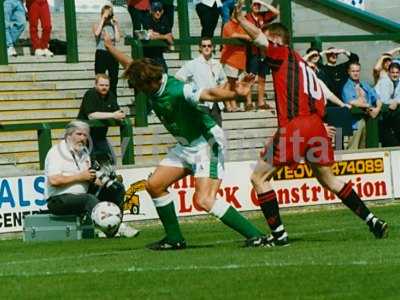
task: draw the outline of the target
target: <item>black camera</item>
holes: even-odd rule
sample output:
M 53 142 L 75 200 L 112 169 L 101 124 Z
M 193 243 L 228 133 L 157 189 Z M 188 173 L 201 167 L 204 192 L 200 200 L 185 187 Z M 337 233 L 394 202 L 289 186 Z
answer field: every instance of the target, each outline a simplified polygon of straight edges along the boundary
M 111 161 L 103 161 L 99 162 L 98 160 L 92 160 L 91 163 L 91 169 L 96 171 L 96 178 L 100 180 L 100 181 L 106 189 L 112 188 L 117 189 L 119 184 L 118 176 L 117 175 L 115 171 L 115 167 L 111 164 Z

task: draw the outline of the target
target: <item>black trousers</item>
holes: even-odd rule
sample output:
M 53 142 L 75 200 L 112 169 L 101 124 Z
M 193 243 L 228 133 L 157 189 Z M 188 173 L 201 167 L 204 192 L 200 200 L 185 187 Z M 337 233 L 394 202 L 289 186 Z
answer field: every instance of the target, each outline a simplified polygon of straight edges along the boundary
M 107 71 L 110 78 L 110 89 L 117 97 L 117 89 L 119 69 L 119 64 L 117 60 L 107 51 L 103 50 L 96 50 L 95 57 L 95 74 L 104 73 Z
M 89 193 L 77 194 L 71 194 L 67 193 L 54 196 L 47 198 L 47 204 L 49 212 L 56 215 L 76 215 L 81 216 L 86 214 L 86 215 L 90 216 L 91 212 L 96 204 L 101 201 L 107 201 L 112 202 L 118 205 L 121 209 L 124 201 L 125 191 L 124 187 L 121 182 L 116 182 L 108 188 L 102 187 L 99 192 L 97 189 L 92 189 L 92 192 L 98 193 L 97 197 L 93 194 Z
M 146 25 L 146 19 L 148 18 L 149 12 L 147 11 L 135 9 L 135 8 L 130 6 L 127 8 L 131 18 L 133 29 L 133 34 L 135 30 L 137 30 L 148 29 Z
M 201 33 L 201 37 L 208 37 L 212 38 L 214 36 L 214 32 L 217 25 L 220 14 L 220 11 L 215 2 L 214 7 L 210 7 L 201 3 L 200 3 L 196 5 L 196 11 L 199 17 L 202 28 Z

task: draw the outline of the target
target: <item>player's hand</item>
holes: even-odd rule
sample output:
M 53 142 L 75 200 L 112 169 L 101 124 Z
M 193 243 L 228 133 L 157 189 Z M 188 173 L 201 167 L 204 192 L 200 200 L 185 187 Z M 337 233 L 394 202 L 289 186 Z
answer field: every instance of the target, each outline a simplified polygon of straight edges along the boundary
M 336 128 L 333 126 L 331 126 L 326 123 L 324 123 L 324 126 L 329 138 L 331 139 L 335 139 L 334 138 L 336 134 Z
M 239 97 L 245 97 L 250 93 L 252 85 L 254 84 L 255 79 L 255 75 L 253 74 L 248 74 L 241 80 L 236 82 L 235 89 L 235 91 Z
M 126 115 L 125 114 L 122 110 L 117 110 L 119 111 L 116 111 L 112 114 L 114 114 L 114 119 L 119 120 L 120 120 L 124 119 Z
M 102 34 L 102 36 L 104 41 L 104 45 L 106 49 L 108 49 L 113 46 L 112 40 L 110 36 L 107 32 L 104 31 Z

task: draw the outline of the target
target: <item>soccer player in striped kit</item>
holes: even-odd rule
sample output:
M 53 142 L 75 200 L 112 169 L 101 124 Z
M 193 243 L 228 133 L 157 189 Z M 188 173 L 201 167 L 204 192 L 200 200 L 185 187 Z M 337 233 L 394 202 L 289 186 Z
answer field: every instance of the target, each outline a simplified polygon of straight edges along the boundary
M 365 222 L 377 239 L 387 237 L 388 227 L 386 222 L 377 218 L 365 205 L 353 189 L 351 182 L 346 183 L 335 177 L 330 167 L 334 162 L 334 155 L 330 138 L 334 134 L 333 129 L 322 123 L 325 110 L 325 102 L 322 90 L 315 74 L 307 65 L 300 55 L 289 47 L 290 34 L 286 27 L 279 23 L 268 24 L 262 31 L 246 19 L 242 10 L 243 3 L 239 2 L 235 8 L 235 16 L 242 27 L 252 39 L 255 45 L 264 50 L 266 60 L 272 71 L 278 120 L 278 130 L 273 139 L 272 145 L 266 145 L 251 176 L 251 182 L 257 193 L 260 206 L 272 233 L 268 238 L 267 246 L 285 245 L 289 244 L 288 236 L 281 220 L 276 194 L 269 181 L 280 166 L 289 166 L 293 168 L 303 160 L 311 166 L 314 174 L 320 183 L 332 191 L 341 199 L 343 203 Z

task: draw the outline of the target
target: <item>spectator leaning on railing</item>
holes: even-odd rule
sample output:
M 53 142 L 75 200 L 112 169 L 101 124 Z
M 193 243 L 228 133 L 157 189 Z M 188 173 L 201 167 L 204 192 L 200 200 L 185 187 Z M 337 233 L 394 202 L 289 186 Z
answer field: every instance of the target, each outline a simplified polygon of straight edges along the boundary
M 53 53 L 49 49 L 49 44 L 52 27 L 51 22 L 51 18 L 49 6 L 47 0 L 26 0 L 26 5 L 28 13 L 30 37 L 35 56 L 43 56 L 52 57 Z M 41 35 L 39 38 L 39 31 L 38 26 L 39 20 L 41 25 Z
M 382 110 L 382 117 L 380 121 L 380 137 L 383 147 L 396 146 L 400 146 L 400 87 L 399 83 L 400 69 L 400 63 L 391 63 L 388 69 L 388 76 L 384 76 L 379 79 L 375 87 L 376 92 L 383 103 Z
M 7 51 L 8 56 L 17 56 L 17 53 L 15 47 L 16 42 L 24 30 L 26 25 L 26 16 L 25 9 L 23 5 L 23 0 L 4 0 L 4 9 L 5 27 Z
M 170 46 L 173 42 L 173 37 L 170 24 L 168 20 L 164 14 L 164 8 L 161 2 L 158 1 L 151 4 L 151 9 L 150 16 L 146 20 L 146 28 L 148 28 L 148 38 L 151 40 L 162 40 L 166 41 Z M 168 69 L 163 53 L 167 50 L 167 47 L 144 47 L 143 51 L 144 53 L 144 57 L 150 58 L 162 66 L 166 73 Z
M 382 103 L 379 99 L 377 94 L 374 89 L 366 82 L 360 80 L 361 65 L 357 62 L 351 62 L 348 69 L 349 78 L 343 87 L 342 98 L 345 103 L 349 104 L 353 107 L 359 109 L 353 109 L 351 110 L 353 117 L 353 126 L 354 132 L 348 143 L 348 149 L 355 149 L 378 146 L 379 134 L 377 129 L 378 123 L 378 117 L 381 111 Z M 367 126 L 370 130 L 367 130 Z

